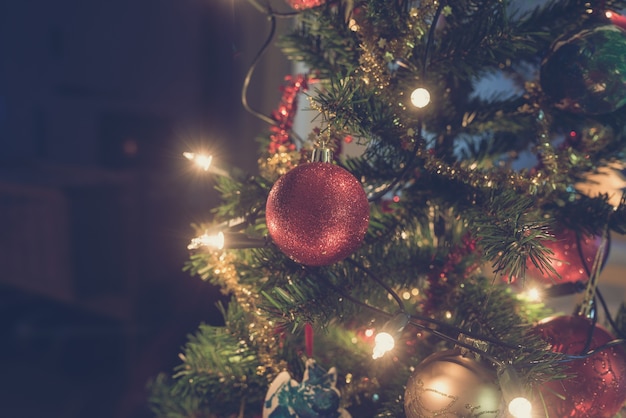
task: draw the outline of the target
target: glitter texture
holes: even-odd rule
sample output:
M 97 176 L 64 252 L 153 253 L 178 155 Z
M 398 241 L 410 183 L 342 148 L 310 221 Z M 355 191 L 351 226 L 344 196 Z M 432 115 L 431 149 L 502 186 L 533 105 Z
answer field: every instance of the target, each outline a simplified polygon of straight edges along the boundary
M 369 223 L 369 206 L 366 195 L 359 181 L 345 169 L 329 163 L 315 162 L 298 166 L 279 179 L 272 188 L 269 194 L 266 206 L 266 220 L 270 236 L 279 249 L 294 261 L 311 266 L 329 265 L 343 259 L 355 251 L 361 244 Z
M 601 351 L 587 358 L 568 362 L 566 373 L 572 377 L 561 380 L 553 380 L 543 384 L 540 388 L 550 417 L 611 418 L 618 412 L 626 399 L 626 353 L 619 345 Z M 536 330 L 552 347 L 553 351 L 567 354 L 580 355 L 587 345 L 587 339 L 593 325 L 589 319 L 583 316 L 576 315 L 572 316 L 560 316 L 546 319 L 537 326 Z M 596 324 L 588 348 L 590 350 L 601 346 L 614 339 L 608 331 Z

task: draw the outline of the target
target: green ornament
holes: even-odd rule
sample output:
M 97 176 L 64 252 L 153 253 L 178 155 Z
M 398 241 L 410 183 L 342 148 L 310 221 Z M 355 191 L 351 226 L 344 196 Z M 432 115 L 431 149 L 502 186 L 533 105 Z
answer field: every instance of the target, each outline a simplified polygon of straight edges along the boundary
M 581 31 L 572 36 L 557 40 L 553 45 L 550 53 L 542 62 L 540 74 L 542 90 L 554 101 L 556 107 L 570 112 L 584 114 L 602 114 L 612 112 L 626 104 L 626 32 L 613 25 L 604 25 Z

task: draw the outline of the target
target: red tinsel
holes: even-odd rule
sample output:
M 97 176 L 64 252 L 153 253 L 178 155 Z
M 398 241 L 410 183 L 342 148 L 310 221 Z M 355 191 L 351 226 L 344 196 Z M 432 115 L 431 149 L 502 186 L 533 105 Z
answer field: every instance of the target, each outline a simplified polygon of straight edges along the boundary
M 443 306 L 448 306 L 454 303 L 449 300 L 452 288 L 458 285 L 458 280 L 462 280 L 479 267 L 478 259 L 476 255 L 476 241 L 469 234 L 461 238 L 462 242 L 450 251 L 444 259 L 440 260 L 433 260 L 433 268 L 427 279 L 429 284 L 425 292 L 427 297 L 422 307 L 424 314 L 430 315 Z
M 304 10 L 320 6 L 324 4 L 326 0 L 286 0 L 286 4 L 287 2 L 293 9 L 298 10 Z
M 271 133 L 270 135 L 269 154 L 276 154 L 281 146 L 286 147 L 288 151 L 292 151 L 296 150 L 296 146 L 292 141 L 289 134 L 292 129 L 295 116 L 298 108 L 297 95 L 301 92 L 308 90 L 309 77 L 303 74 L 299 74 L 294 76 L 290 75 L 285 76 L 286 84 L 280 88 L 282 95 L 280 103 L 277 109 L 272 112 L 271 116 L 277 123 L 270 128 Z

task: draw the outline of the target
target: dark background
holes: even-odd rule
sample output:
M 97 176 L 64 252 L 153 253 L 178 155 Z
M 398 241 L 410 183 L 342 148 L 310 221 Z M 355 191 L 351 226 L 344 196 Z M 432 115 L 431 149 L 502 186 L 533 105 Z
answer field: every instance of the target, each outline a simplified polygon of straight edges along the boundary
M 216 289 L 180 271 L 187 257 L 186 246 L 193 233 L 190 223 L 209 219 L 216 197 L 210 176 L 193 171 L 181 152 L 200 149 L 210 150 L 223 167 L 233 165 L 254 172 L 258 147 L 253 138 L 266 127 L 243 110 L 238 98 L 243 77 L 268 32 L 267 20 L 244 0 L 110 0 L 103 2 L 76 0 L 0 0 L 0 416 L 13 418 L 148 417 L 145 384 L 160 371 L 171 372 L 181 347 L 200 322 L 221 323 L 214 305 L 221 296 Z M 278 86 L 289 67 L 271 51 L 256 71 L 249 100 L 267 115 L 280 99 Z

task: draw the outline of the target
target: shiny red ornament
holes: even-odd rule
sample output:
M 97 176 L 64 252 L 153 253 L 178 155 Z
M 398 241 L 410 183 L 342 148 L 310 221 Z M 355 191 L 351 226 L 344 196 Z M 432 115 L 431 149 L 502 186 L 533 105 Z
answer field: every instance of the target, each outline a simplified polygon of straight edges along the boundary
M 309 266 L 319 266 L 332 264 L 345 258 L 356 250 L 361 244 L 369 224 L 369 204 L 361 183 L 348 171 L 334 164 L 323 162 L 314 162 L 299 165 L 278 179 L 270 191 L 266 205 L 266 221 L 270 237 L 279 249 L 294 261 Z
M 570 376 L 565 379 L 548 381 L 539 387 L 548 417 L 611 418 L 619 411 L 626 400 L 626 353 L 621 346 L 614 346 L 598 352 L 587 358 L 574 360 L 566 363 L 566 373 Z M 592 350 L 601 346 L 614 339 L 608 331 L 584 316 L 575 315 L 549 318 L 541 322 L 535 329 L 538 334 L 551 345 L 551 351 L 573 355 L 581 355 L 587 346 L 588 334 L 593 333 L 587 350 Z
M 326 0 L 285 0 L 287 4 L 289 4 L 293 9 L 298 10 L 303 10 L 312 8 L 320 6 L 326 3 Z
M 545 241 L 544 245 L 554 253 L 550 257 L 550 264 L 556 271 L 559 274 L 560 278 L 548 271 L 543 272 L 533 265 L 532 260 L 527 260 L 527 267 L 525 279 L 534 281 L 546 285 L 565 283 L 587 282 L 597 253 L 601 246 L 602 240 L 601 236 L 578 234 L 573 230 L 565 228 L 559 228 L 554 233 L 554 241 Z M 608 242 L 602 255 L 602 268 L 608 258 L 609 248 Z

